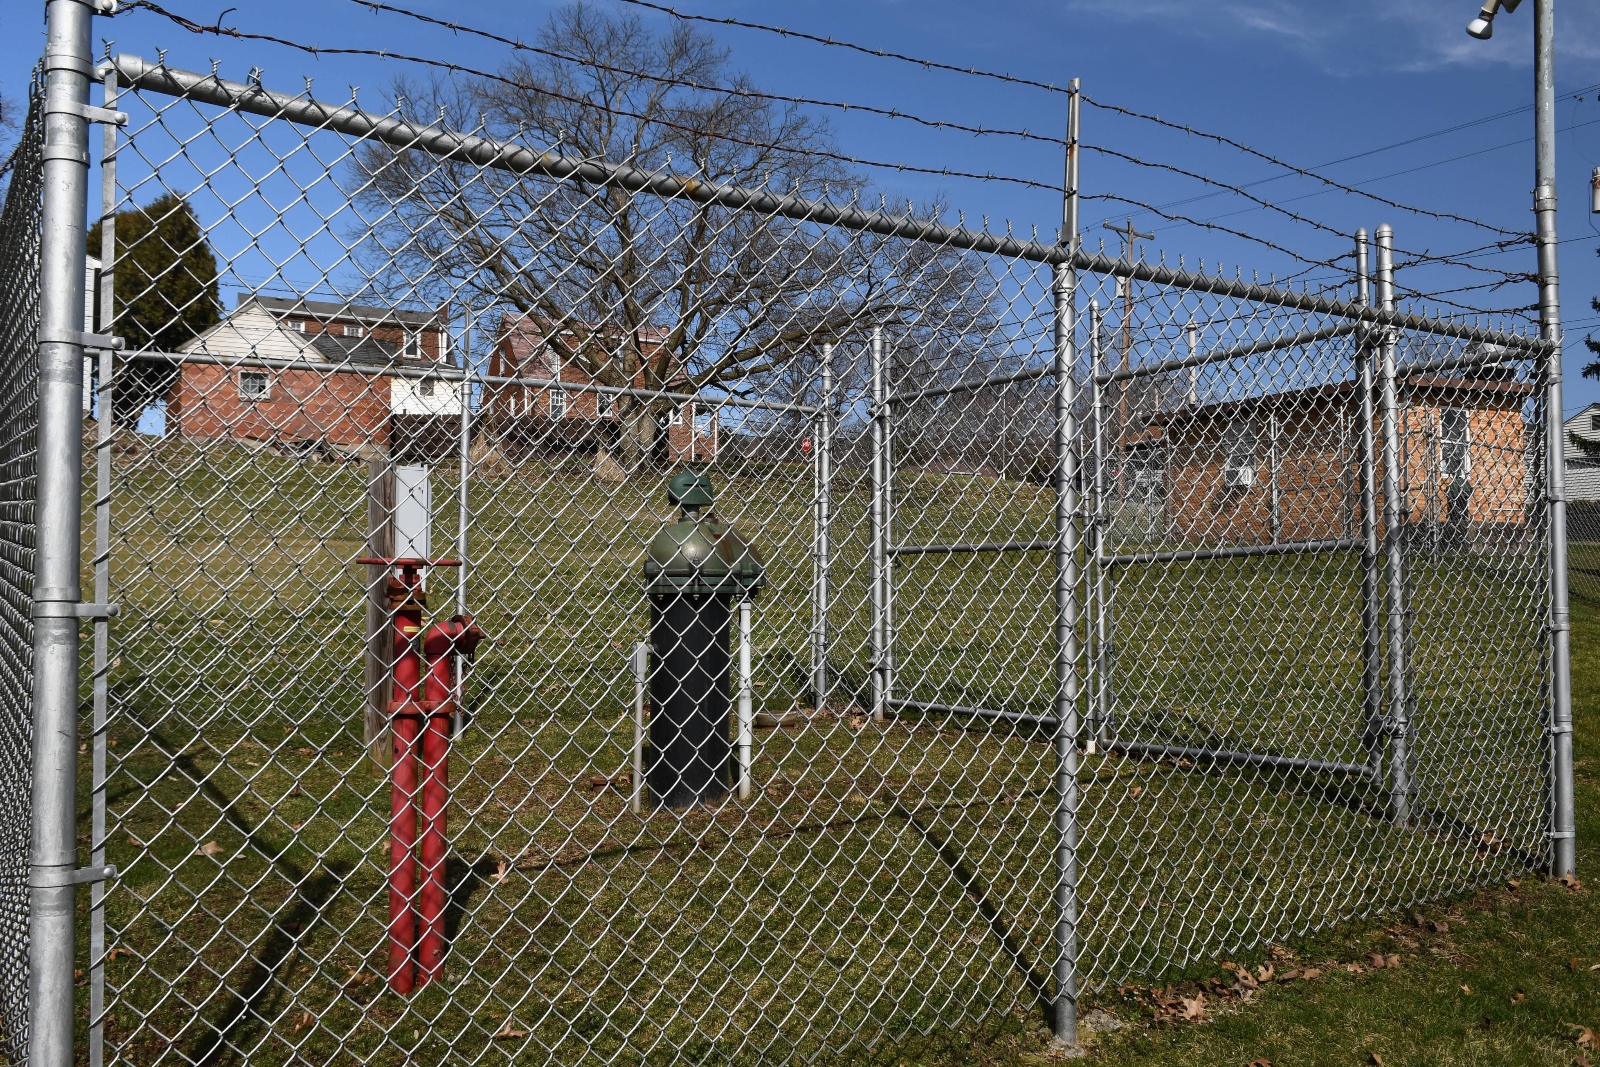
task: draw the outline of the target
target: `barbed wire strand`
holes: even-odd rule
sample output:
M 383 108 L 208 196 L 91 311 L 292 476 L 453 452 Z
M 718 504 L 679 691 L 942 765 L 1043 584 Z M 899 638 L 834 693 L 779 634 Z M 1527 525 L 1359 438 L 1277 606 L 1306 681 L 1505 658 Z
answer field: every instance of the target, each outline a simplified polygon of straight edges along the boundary
M 256 33 L 218 25 L 206 25 L 169 11 L 152 0 L 135 0 L 121 10 L 144 9 L 168 19 L 192 33 L 209 34 L 243 40 L 259 40 L 315 55 L 361 55 L 418 64 L 503 83 L 618 116 L 657 123 L 665 127 L 755 148 L 828 159 L 858 166 L 965 179 L 1008 183 L 1060 194 L 1059 186 L 1022 177 L 991 173 L 980 173 L 873 160 L 855 156 L 754 140 L 652 117 L 580 97 L 575 97 L 453 62 L 409 55 L 390 50 L 312 45 L 272 35 Z M 1315 267 L 1332 267 L 1333 261 L 1307 258 L 1278 243 L 1238 229 L 1163 211 L 1153 205 L 1114 194 L 1082 194 L 1082 199 L 1116 202 L 1150 212 L 1172 222 L 1224 233 L 1284 254 L 1299 262 Z
M 808 41 L 821 45 L 846 49 L 874 57 L 899 61 L 929 69 L 940 70 L 1068 95 L 1071 91 L 1055 84 L 974 67 L 963 67 L 795 30 L 737 19 L 686 13 L 652 0 L 618 0 L 623 3 L 661 12 L 677 19 L 750 29 Z M 1315 180 L 1335 189 L 1368 198 L 1391 207 L 1444 221 L 1453 221 L 1478 227 L 1510 237 L 1527 236 L 1520 231 L 1508 230 L 1483 221 L 1447 212 L 1439 212 L 1407 204 L 1337 181 L 1310 169 L 1293 164 L 1234 139 L 1116 105 L 1106 104 L 1080 92 L 1080 99 L 1092 106 L 1217 142 L 1300 176 Z

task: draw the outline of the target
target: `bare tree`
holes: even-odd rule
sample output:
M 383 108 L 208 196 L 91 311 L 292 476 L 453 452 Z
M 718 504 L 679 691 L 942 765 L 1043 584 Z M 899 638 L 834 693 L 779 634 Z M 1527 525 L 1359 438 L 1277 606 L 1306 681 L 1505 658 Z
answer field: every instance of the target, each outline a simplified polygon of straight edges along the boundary
M 973 301 L 972 257 L 699 203 L 511 173 L 373 144 L 358 155 L 357 198 L 374 222 L 359 252 L 386 298 L 432 305 L 455 300 L 525 318 L 556 357 L 607 384 L 682 391 L 762 389 L 798 355 L 870 323 L 908 323 Z M 560 152 L 727 183 L 837 199 L 859 195 L 864 183 L 829 155 L 835 145 L 827 124 L 762 99 L 685 87 L 684 81 L 746 89 L 750 79 L 730 69 L 728 51 L 700 31 L 679 26 L 657 35 L 633 17 L 608 15 L 579 2 L 554 13 L 539 33 L 538 46 L 576 59 L 519 58 L 490 78 L 395 84 L 396 107 L 415 122 L 445 124 Z M 630 471 L 648 457 L 668 402 L 621 397 L 616 458 Z

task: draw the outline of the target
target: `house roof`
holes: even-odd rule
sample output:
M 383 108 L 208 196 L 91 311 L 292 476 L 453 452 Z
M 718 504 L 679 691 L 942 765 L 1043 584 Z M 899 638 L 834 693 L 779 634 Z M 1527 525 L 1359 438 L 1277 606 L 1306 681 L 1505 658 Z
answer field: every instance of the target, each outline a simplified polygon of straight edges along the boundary
M 273 297 L 241 292 L 236 299 L 237 309 L 253 302 L 280 318 L 289 314 L 297 314 L 320 320 L 353 319 L 364 323 L 406 325 L 436 328 L 442 328 L 442 313 L 437 311 L 416 311 L 350 303 Z
M 1231 417 L 1238 413 L 1261 408 L 1308 409 L 1354 399 L 1358 387 L 1355 381 L 1346 381 L 1236 399 L 1190 404 L 1156 414 L 1152 421 L 1157 422 L 1206 420 Z M 1532 394 L 1536 388 L 1534 383 L 1516 380 L 1508 375 L 1483 375 L 1471 378 L 1434 375 L 1402 375 L 1397 379 L 1401 390 L 1405 395 L 1450 393 L 1467 395 L 1483 406 L 1501 405 Z
M 309 339 L 311 348 L 322 358 L 328 362 L 343 362 L 388 365 L 400 362 L 397 358 L 397 348 L 393 343 L 369 337 L 356 338 L 332 335 L 327 333 L 315 333 Z M 407 360 L 407 364 L 417 361 Z

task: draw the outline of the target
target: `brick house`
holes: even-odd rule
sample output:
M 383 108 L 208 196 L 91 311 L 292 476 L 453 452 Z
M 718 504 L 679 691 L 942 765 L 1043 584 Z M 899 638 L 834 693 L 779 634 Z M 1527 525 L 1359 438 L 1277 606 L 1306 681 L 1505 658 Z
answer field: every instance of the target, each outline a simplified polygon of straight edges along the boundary
M 508 315 L 502 319 L 499 339 L 491 355 L 489 373 L 492 378 L 535 379 L 552 385 L 492 384 L 485 390 L 483 411 L 501 439 L 545 451 L 592 451 L 614 439 L 619 430 L 614 395 L 593 390 L 601 378 L 559 356 L 546 340 L 546 324 L 532 317 Z M 715 404 L 681 400 L 662 413 L 653 457 L 661 463 L 708 462 L 716 458 L 720 441 L 719 417 Z M 646 361 L 658 350 L 665 331 L 646 330 L 642 339 Z M 680 372 L 667 386 L 668 392 L 688 392 L 688 376 Z M 632 388 L 645 388 L 645 373 L 641 370 L 634 375 Z
M 1212 544 L 1249 545 L 1359 537 L 1361 529 L 1359 392 L 1352 382 L 1234 401 L 1188 405 L 1159 415 L 1127 449 L 1158 458 L 1168 527 L 1179 540 Z M 1487 370 L 1472 379 L 1414 375 L 1400 381 L 1400 467 L 1408 525 L 1415 534 L 1467 533 L 1475 537 L 1520 535 L 1528 523 L 1528 434 L 1523 410 L 1534 386 Z M 1383 509 L 1380 465 L 1378 513 L 1381 530 Z M 1381 449 L 1381 412 L 1374 428 Z
M 459 428 L 463 391 L 458 382 L 386 374 L 399 366 L 418 370 L 447 361 L 449 350 L 446 314 L 240 294 L 233 313 L 183 346 L 182 354 L 216 357 L 222 364 L 184 363 L 168 394 L 167 432 L 195 439 L 233 438 L 355 454 L 445 450 Z M 261 360 L 265 365 L 225 365 L 237 361 Z M 321 365 L 302 369 L 281 364 L 302 363 Z

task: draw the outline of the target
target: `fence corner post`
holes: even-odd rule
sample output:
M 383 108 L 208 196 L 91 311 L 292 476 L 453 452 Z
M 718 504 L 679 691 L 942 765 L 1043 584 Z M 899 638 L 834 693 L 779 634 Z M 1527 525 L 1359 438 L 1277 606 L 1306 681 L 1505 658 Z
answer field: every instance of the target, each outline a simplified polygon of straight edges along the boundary
M 88 170 L 89 85 L 92 77 L 91 20 L 98 7 L 85 0 L 50 0 L 47 7 L 40 253 L 36 531 L 33 583 L 32 775 L 29 897 L 28 1062 L 35 1067 L 66 1067 L 76 1061 L 74 1042 L 77 760 L 82 463 L 82 404 L 85 308 Z

